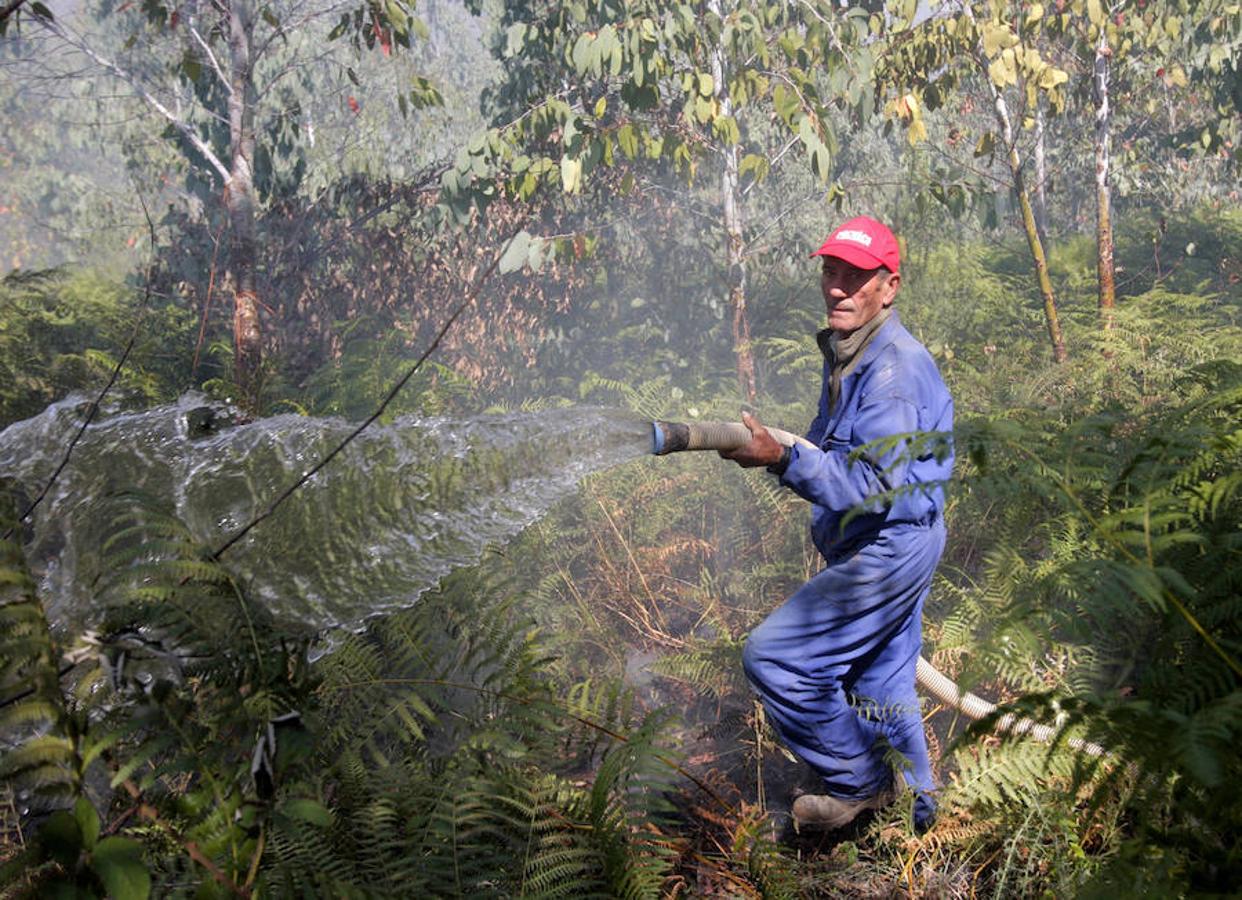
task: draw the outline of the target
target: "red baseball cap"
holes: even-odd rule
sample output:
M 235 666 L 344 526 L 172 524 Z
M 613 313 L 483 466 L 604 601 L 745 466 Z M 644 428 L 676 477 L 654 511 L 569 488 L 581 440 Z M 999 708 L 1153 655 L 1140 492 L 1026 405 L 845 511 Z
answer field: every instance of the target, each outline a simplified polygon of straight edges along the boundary
M 883 266 L 892 272 L 899 271 L 900 256 L 897 240 L 886 226 L 871 218 L 862 216 L 851 219 L 837 228 L 811 256 L 829 256 L 841 259 L 861 269 L 870 270 Z

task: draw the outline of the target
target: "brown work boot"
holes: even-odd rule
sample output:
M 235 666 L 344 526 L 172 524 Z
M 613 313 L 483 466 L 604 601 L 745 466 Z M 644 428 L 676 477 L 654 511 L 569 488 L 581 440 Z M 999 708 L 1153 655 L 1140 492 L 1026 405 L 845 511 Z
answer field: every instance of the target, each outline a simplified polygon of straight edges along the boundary
M 818 830 L 837 830 L 845 827 L 864 811 L 882 808 L 892 803 L 905 786 L 904 778 L 896 775 L 894 782 L 872 797 L 859 800 L 848 800 L 825 794 L 805 794 L 796 798 L 792 806 L 792 814 L 795 830 L 805 827 Z

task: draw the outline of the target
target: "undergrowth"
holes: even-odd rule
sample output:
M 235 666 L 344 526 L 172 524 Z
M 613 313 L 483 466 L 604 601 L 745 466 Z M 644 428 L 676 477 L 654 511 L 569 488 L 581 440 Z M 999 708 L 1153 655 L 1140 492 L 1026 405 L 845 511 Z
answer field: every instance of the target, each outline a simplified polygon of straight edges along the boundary
M 1236 835 L 1242 827 L 1240 560 L 1242 553 L 1242 345 L 1233 298 L 1187 263 L 1122 298 L 1111 330 L 1100 330 L 1089 305 L 1068 305 L 1067 331 L 1077 349 L 1066 366 L 1044 365 L 1037 312 L 1014 300 L 1007 269 L 979 247 L 926 254 L 921 289 L 912 277 L 907 322 L 931 347 L 958 400 L 957 471 L 947 512 L 950 541 L 929 605 L 925 653 L 965 686 L 1058 730 L 1052 744 L 990 733 L 995 720 L 968 727 L 944 709 L 926 708 L 940 783 L 940 819 L 926 835 L 915 835 L 900 804 L 831 839 L 792 835 L 782 829 L 790 784 L 805 775 L 785 755 L 740 675 L 745 634 L 820 565 L 805 531 L 805 507 L 762 472 L 742 472 L 708 454 L 646 461 L 586 479 L 577 497 L 473 569 L 458 572 L 410 609 L 376 618 L 355 634 L 310 635 L 285 628 L 152 497 L 116 496 L 89 631 L 70 635 L 52 626 L 19 543 L 0 547 L 1 890 L 5 896 L 665 896 L 877 897 L 1156 896 L 1230 892 L 1242 876 Z M 579 379 L 575 400 L 620 404 L 654 418 L 735 418 L 737 402 L 705 380 L 698 390 L 661 375 L 626 380 L 595 374 Z M 306 408 L 353 412 L 380 388 L 385 346 L 360 344 L 307 383 Z M 816 379 L 819 363 L 811 341 L 766 339 L 773 381 Z M 5 282 L 30 330 L 58 311 L 39 278 Z M 761 406 L 764 421 L 797 431 L 810 419 L 809 395 Z M 6 410 L 14 415 L 58 391 L 50 378 L 10 386 Z M 465 387 L 446 372 L 418 395 L 437 410 L 464 403 Z M 929 282 L 963 272 L 970 287 L 934 300 Z M 41 344 L 65 368 L 91 361 Z M 1075 751 L 1071 738 L 1105 748 L 1103 757 Z

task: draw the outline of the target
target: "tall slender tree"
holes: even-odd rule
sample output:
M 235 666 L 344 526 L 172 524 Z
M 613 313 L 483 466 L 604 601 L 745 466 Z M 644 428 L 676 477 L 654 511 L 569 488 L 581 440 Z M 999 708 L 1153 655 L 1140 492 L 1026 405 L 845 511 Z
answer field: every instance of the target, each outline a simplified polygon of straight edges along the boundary
M 1027 178 L 1027 159 L 1022 139 L 1027 131 L 1034 129 L 1041 98 L 1054 113 L 1064 105 L 1063 87 L 1069 75 L 1046 59 L 1035 42 L 1043 12 L 1041 4 L 1032 4 L 1027 10 L 1001 3 L 964 1 L 942 5 L 938 12 L 903 34 L 893 36 L 876 76 L 882 90 L 893 91 L 905 100 L 901 109 L 917 110 L 921 105 L 936 106 L 968 79 L 978 79 L 986 92 L 996 129 L 979 140 L 985 154 L 998 148 L 1005 162 L 1042 302 L 1049 342 L 1054 359 L 1060 363 L 1068 357 L 1055 293 L 1048 269 L 1048 257 Z M 919 116 L 907 114 L 912 140 L 926 138 L 926 130 Z
M 1237 132 L 1238 54 L 1242 46 L 1242 13 L 1237 5 L 1213 0 L 1171 0 L 1162 4 L 1131 0 L 1072 0 L 1051 22 L 1049 32 L 1067 45 L 1067 56 L 1077 56 L 1081 70 L 1088 74 L 1094 124 L 1093 143 L 1098 289 L 1098 303 L 1103 327 L 1111 328 L 1116 300 L 1113 224 L 1114 149 L 1113 139 L 1118 113 L 1117 74 L 1122 76 L 1122 101 L 1130 108 L 1123 121 L 1137 123 L 1130 128 L 1132 141 L 1139 131 L 1152 131 L 1152 124 L 1137 124 L 1139 115 L 1154 120 L 1162 110 L 1149 86 L 1167 78 L 1185 88 L 1190 71 L 1214 97 L 1208 114 L 1192 143 L 1202 150 L 1230 144 Z M 1176 141 L 1176 116 L 1170 109 L 1163 127 L 1165 144 Z

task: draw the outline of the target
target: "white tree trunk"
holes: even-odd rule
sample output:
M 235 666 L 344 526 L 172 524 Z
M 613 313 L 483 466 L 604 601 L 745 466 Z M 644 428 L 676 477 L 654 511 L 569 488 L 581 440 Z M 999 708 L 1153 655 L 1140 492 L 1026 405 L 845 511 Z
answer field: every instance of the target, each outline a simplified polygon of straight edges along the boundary
M 1111 53 L 1102 29 L 1094 60 L 1093 96 L 1095 107 L 1095 172 L 1097 207 L 1097 261 L 1099 296 L 1099 305 L 1105 328 L 1111 328 L 1113 311 L 1115 304 L 1115 269 L 1113 239 L 1111 221 L 1109 68 Z
M 738 381 L 741 392 L 748 400 L 753 401 L 757 393 L 755 369 L 747 312 L 746 277 L 747 279 L 743 221 L 740 204 L 738 147 L 730 146 L 722 149 L 723 169 L 721 185 L 724 225 L 726 240 L 727 275 Z M 726 83 L 727 75 L 723 47 L 717 44 L 712 56 L 712 72 L 715 97 L 719 103 L 722 115 L 731 115 L 732 107 Z M 708 8 L 723 19 L 721 0 L 709 0 Z

